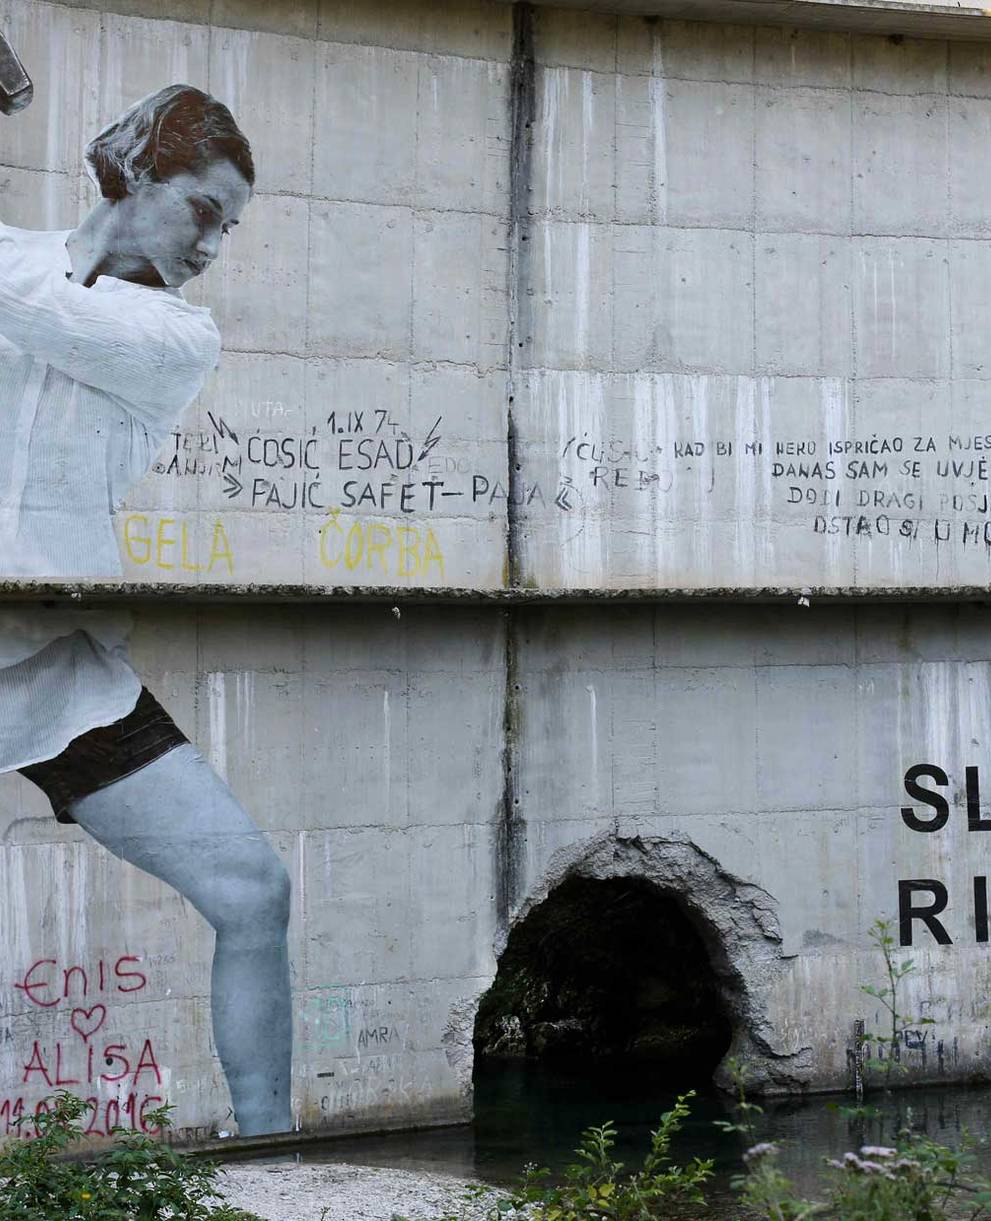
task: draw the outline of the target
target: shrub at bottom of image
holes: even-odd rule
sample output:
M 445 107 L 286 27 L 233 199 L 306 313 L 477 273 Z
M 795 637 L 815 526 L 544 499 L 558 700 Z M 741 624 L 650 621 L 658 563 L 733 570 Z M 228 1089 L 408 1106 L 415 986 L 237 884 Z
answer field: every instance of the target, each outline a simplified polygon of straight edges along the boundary
M 972 1174 L 972 1158 L 966 1149 L 954 1150 L 906 1129 L 892 1146 L 864 1146 L 837 1159 L 826 1159 L 820 1200 L 803 1198 L 778 1165 L 779 1147 L 770 1141 L 751 1145 L 743 1155 L 745 1173 L 734 1181 L 740 1201 L 734 1220 L 803 1221 L 813 1218 L 847 1221 L 972 1221 L 991 1218 L 991 1185 Z M 666 1221 L 713 1216 L 705 1202 L 703 1186 L 712 1174 L 712 1161 L 695 1158 L 686 1166 L 675 1165 L 668 1156 L 669 1143 L 688 1113 L 689 1094 L 680 1097 L 674 1109 L 663 1115 L 642 1168 L 624 1176 L 623 1165 L 610 1160 L 617 1130 L 608 1124 L 585 1131 L 575 1155 L 581 1160 L 567 1169 L 560 1184 L 551 1184 L 548 1171 L 527 1167 L 518 1190 L 498 1201 L 490 1189 L 474 1188 L 465 1193 L 464 1208 L 437 1221 L 547 1221 Z M 724 1124 L 729 1130 L 751 1135 L 761 1108 L 747 1101 L 739 1124 Z M 391 1221 L 409 1221 L 396 1214 Z
M 115 1145 L 90 1161 L 67 1160 L 64 1156 L 85 1136 L 81 1121 L 91 1106 L 68 1092 L 61 1092 L 46 1101 L 47 1109 L 21 1123 L 29 1123 L 35 1134 L 29 1139 L 9 1140 L 0 1150 L 0 1216 L 5 1221 L 240 1221 L 262 1221 L 251 1214 L 215 1202 L 221 1198 L 216 1186 L 217 1166 L 182 1154 L 157 1138 L 123 1129 L 114 1129 Z M 168 1127 L 168 1107 L 147 1116 L 154 1128 Z

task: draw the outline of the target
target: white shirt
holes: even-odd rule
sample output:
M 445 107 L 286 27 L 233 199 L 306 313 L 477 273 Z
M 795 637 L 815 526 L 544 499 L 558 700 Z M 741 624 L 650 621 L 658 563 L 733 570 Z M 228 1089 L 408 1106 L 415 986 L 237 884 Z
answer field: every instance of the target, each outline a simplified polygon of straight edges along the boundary
M 145 475 L 166 437 L 219 360 L 220 339 L 209 310 L 188 304 L 176 291 L 151 288 L 104 276 L 88 289 L 65 278 L 72 267 L 64 244 L 69 233 L 19 230 L 0 224 L 0 579 L 115 579 L 122 571 L 111 515 L 131 485 Z M 0 772 L 56 755 L 78 734 L 127 714 L 134 706 L 141 685 L 123 653 L 130 618 L 119 613 L 0 605 L 0 668 L 0 687 Z

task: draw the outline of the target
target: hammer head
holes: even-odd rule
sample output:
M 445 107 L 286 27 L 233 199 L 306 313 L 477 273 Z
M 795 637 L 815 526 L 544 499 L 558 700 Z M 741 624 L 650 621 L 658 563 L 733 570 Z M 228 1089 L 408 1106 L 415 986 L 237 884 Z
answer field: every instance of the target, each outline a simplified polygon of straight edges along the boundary
M 33 85 L 18 57 L 4 35 L 0 34 L 0 111 L 7 115 L 11 115 L 27 106 L 33 98 Z

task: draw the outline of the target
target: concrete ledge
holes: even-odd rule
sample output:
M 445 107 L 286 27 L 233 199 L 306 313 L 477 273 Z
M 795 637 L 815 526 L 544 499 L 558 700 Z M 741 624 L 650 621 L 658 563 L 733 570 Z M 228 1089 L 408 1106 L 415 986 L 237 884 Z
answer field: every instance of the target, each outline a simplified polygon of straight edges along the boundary
M 533 5 L 613 14 L 747 25 L 768 25 L 970 41 L 991 40 L 991 9 L 950 0 L 729 0 L 529 0 Z M 66 7 L 201 24 L 219 28 L 255 30 L 332 42 L 341 41 L 331 21 L 318 18 L 319 0 L 284 0 L 273 5 L 262 0 L 150 0 L 54 0 Z M 364 0 L 362 7 L 380 36 L 374 45 L 392 45 L 391 40 L 380 41 L 396 8 L 394 0 Z M 453 0 L 441 0 L 435 6 L 438 26 L 444 17 L 443 9 L 458 10 Z M 511 5 L 518 0 L 493 0 L 498 4 Z M 396 26 L 401 27 L 404 19 L 396 13 Z M 423 32 L 413 41 L 419 45 Z
M 712 21 L 739 24 L 777 25 L 942 39 L 979 40 L 991 38 L 991 9 L 941 0 L 925 3 L 908 0 L 533 0 L 537 5 L 684 20 Z
M 870 588 L 844 587 L 766 587 L 538 589 L 522 587 L 484 590 L 451 587 L 418 589 L 399 587 L 222 584 L 187 586 L 164 583 L 88 583 L 0 582 L 0 603 L 115 604 L 122 602 L 237 603 L 312 603 L 414 605 L 470 604 L 515 605 L 678 602 L 787 603 L 807 599 L 811 602 L 872 602 L 905 603 L 964 602 L 991 603 L 991 586 Z

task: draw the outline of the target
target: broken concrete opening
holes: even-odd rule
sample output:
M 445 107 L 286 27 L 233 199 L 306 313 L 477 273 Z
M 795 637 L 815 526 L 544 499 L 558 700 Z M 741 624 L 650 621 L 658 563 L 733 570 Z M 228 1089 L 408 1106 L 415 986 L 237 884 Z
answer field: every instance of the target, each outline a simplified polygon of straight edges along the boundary
M 675 894 L 642 877 L 603 877 L 569 876 L 512 928 L 494 983 L 480 1004 L 475 1027 L 475 1058 L 508 1057 L 567 1064 L 627 1061 L 648 1063 L 672 1083 L 703 1084 L 710 1080 L 730 1045 L 733 1031 L 723 996 L 723 988 L 699 931 Z

